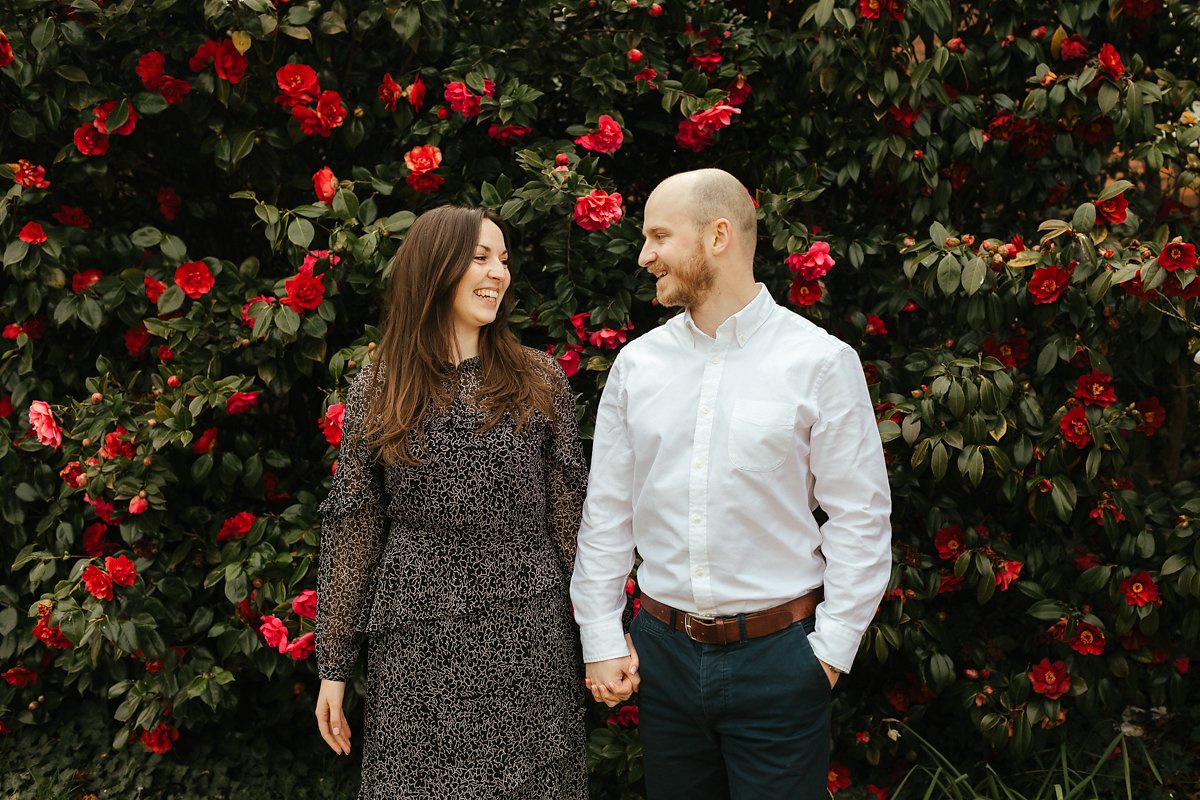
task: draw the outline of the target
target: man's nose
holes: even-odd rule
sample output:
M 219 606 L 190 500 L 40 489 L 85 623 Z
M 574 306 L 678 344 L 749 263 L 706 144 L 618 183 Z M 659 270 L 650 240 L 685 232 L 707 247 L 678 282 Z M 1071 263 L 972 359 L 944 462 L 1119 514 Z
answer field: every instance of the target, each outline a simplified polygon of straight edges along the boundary
M 653 250 L 648 247 L 643 247 L 639 254 L 638 264 L 643 267 L 648 267 L 656 259 L 656 255 Z

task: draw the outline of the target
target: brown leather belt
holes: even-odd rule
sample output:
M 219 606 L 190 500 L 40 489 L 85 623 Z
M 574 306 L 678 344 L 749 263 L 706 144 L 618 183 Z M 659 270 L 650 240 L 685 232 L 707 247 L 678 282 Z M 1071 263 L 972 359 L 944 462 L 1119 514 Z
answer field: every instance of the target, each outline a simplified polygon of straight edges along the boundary
M 644 594 L 640 598 L 640 609 L 699 643 L 725 645 L 748 639 L 758 638 L 783 630 L 798 621 L 813 615 L 816 607 L 823 599 L 823 588 L 817 588 L 802 596 L 774 607 L 755 612 L 732 616 L 704 616 L 682 611 L 666 605 Z

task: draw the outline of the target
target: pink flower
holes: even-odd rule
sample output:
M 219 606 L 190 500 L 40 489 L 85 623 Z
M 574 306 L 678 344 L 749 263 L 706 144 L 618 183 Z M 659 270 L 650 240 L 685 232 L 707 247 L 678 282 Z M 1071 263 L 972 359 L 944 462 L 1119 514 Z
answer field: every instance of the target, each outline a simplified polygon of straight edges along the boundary
M 274 615 L 263 616 L 259 630 L 268 646 L 276 649 L 281 653 L 287 652 L 288 644 L 288 632 L 283 622 Z
M 335 403 L 328 407 L 324 416 L 320 421 L 320 426 L 328 444 L 334 447 L 339 447 L 342 440 L 344 413 L 344 403 Z
M 128 507 L 129 513 L 136 515 L 144 514 L 149 508 L 149 503 L 144 497 L 136 496 L 130 499 Z
M 293 610 L 297 615 L 306 619 L 312 620 L 316 618 L 317 602 L 317 592 L 313 590 L 304 590 L 297 597 L 293 598 L 291 605 Z
M 594 231 L 605 230 L 623 217 L 623 211 L 621 206 L 622 200 L 620 193 L 609 194 L 602 189 L 595 189 L 591 193 L 577 199 L 574 209 L 574 219 L 579 226 L 587 230 Z
M 823 278 L 836 263 L 830 255 L 830 248 L 828 242 L 822 241 L 817 241 L 803 254 L 797 253 L 789 255 L 785 261 L 791 272 L 799 275 L 806 281 L 815 281 Z
M 589 150 L 609 154 L 614 153 L 623 145 L 623 132 L 620 125 L 608 114 L 604 114 L 599 117 L 597 130 L 575 139 L 575 143 Z
M 294 660 L 300 661 L 308 659 L 315 650 L 315 635 L 312 631 L 302 635 L 285 647 L 281 652 L 285 652 Z
M 617 330 L 610 328 L 604 328 L 589 334 L 589 341 L 592 346 L 608 349 L 615 349 L 626 341 L 626 336 L 625 329 Z
M 54 418 L 52 411 L 45 401 L 36 400 L 31 403 L 29 411 L 29 419 L 37 439 L 41 444 L 57 448 L 62 446 L 62 432 L 61 428 Z

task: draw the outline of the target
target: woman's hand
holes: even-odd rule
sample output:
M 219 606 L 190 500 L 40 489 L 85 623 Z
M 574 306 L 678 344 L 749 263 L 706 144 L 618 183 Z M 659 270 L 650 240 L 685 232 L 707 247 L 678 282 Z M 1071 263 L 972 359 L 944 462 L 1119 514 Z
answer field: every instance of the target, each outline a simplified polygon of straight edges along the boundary
M 346 755 L 350 754 L 350 740 L 351 732 L 343 712 L 343 704 L 345 688 L 345 682 L 341 681 L 321 680 L 315 713 L 322 738 L 338 754 Z

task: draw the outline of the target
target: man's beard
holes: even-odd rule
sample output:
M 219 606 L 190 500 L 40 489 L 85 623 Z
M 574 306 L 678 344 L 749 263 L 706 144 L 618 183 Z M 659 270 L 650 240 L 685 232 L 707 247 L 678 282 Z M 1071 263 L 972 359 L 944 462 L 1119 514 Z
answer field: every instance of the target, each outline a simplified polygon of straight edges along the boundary
M 666 278 L 670 283 L 665 292 L 660 290 L 657 297 L 662 306 L 681 306 L 687 308 L 694 307 L 704 300 L 715 282 L 715 273 L 705 258 L 702 247 L 698 246 L 679 267 L 668 265 L 668 274 Z

